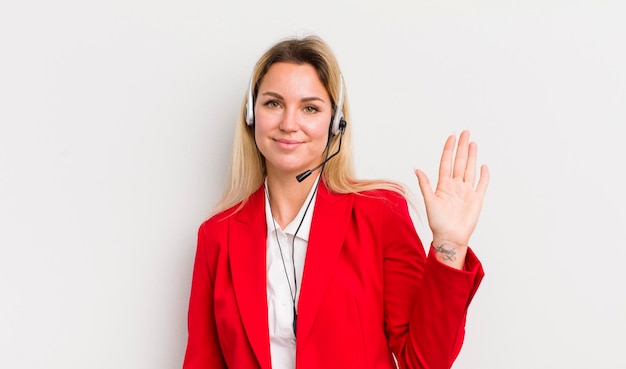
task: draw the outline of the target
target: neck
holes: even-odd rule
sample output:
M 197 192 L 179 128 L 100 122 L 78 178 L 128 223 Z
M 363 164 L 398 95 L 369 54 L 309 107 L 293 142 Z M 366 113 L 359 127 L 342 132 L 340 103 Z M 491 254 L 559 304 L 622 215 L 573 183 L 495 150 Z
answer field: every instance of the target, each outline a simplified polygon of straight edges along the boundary
M 267 184 L 270 204 L 274 218 L 279 226 L 283 229 L 295 218 L 306 199 L 309 192 L 316 182 L 317 175 L 312 175 L 302 182 L 298 182 L 294 176 L 277 177 L 268 173 L 267 180 Z

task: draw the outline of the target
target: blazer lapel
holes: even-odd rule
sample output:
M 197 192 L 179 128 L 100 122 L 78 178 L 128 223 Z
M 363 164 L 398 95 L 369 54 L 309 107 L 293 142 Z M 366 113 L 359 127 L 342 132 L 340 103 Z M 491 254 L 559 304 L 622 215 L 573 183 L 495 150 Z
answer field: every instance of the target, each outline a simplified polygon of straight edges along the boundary
M 230 264 L 235 294 L 241 317 L 248 339 L 262 369 L 270 369 L 270 350 L 266 285 L 266 234 L 264 185 L 258 190 L 252 194 L 242 209 L 234 215 L 229 236 L 229 248 Z
M 297 337 L 298 342 L 297 347 L 297 353 L 306 341 L 313 324 L 322 299 L 335 269 L 335 265 L 338 259 L 348 227 L 354 199 L 354 194 L 344 195 L 331 194 L 326 188 L 322 181 L 319 186 L 313 216 L 302 280 L 298 306 Z

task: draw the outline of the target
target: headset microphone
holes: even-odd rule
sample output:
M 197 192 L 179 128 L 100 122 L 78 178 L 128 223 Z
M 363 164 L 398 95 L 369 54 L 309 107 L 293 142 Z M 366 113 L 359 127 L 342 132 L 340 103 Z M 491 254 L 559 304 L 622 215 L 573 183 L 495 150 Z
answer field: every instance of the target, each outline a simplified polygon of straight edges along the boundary
M 339 144 L 336 152 L 332 154 L 332 155 L 328 157 L 321 163 L 315 167 L 297 175 L 296 178 L 298 182 L 302 182 L 304 180 L 314 172 L 324 166 L 328 161 L 334 157 L 340 152 L 342 141 L 346 126 L 346 120 L 342 119 L 339 123 L 339 129 L 340 133 Z

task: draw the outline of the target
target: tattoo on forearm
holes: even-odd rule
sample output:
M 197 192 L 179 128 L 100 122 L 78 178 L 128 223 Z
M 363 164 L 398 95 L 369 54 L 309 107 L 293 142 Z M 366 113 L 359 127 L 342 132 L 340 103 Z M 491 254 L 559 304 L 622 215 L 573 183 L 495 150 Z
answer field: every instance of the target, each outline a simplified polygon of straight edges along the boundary
M 443 255 L 444 260 L 453 261 L 457 260 L 456 259 L 456 252 L 453 248 L 447 249 L 444 247 L 445 243 L 438 246 L 434 246 L 434 250 L 438 253 L 444 254 Z

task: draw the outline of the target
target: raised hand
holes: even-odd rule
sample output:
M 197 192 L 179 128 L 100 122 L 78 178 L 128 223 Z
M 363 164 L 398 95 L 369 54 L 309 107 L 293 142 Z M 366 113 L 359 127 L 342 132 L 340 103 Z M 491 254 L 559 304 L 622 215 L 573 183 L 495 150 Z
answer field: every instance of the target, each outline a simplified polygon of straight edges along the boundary
M 426 174 L 417 168 L 415 171 L 424 200 L 429 224 L 433 234 L 433 244 L 439 260 L 458 269 L 463 267 L 469 239 L 476 226 L 489 180 L 489 172 L 486 165 L 482 165 L 480 169 L 480 177 L 476 186 L 477 143 L 469 141 L 469 131 L 463 131 L 460 136 L 455 156 L 454 153 L 456 138 L 453 134 L 446 140 L 440 162 L 438 183 L 434 192 Z

